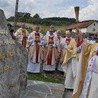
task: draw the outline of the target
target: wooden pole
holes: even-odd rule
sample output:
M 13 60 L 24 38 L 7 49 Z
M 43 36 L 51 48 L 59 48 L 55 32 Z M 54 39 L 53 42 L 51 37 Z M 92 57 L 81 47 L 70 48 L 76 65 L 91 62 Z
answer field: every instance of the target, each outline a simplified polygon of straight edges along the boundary
M 75 6 L 77 7 L 74 7 L 76 19 L 76 30 L 77 32 L 79 28 L 78 28 L 79 16 L 79 11 L 80 7 L 79 6 Z

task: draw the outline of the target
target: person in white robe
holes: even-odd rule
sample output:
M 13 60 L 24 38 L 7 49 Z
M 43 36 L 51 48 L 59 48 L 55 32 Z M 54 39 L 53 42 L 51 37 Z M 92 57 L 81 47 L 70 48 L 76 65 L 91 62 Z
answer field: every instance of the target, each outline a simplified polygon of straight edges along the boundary
M 73 90 L 74 88 L 75 78 L 77 73 L 77 69 L 78 57 L 79 53 L 80 54 L 82 46 L 84 41 L 83 42 L 83 38 L 80 33 L 76 35 L 76 38 L 71 40 L 67 48 L 67 52 L 66 50 L 65 54 L 66 52 L 65 56 L 62 67 L 63 67 L 66 77 L 65 80 L 65 88 L 69 90 Z
M 55 31 L 57 32 L 57 36 L 55 36 L 55 40 L 58 52 L 57 50 L 57 57 L 56 66 L 58 71 L 63 72 L 63 70 L 61 66 L 61 62 L 60 62 L 62 54 L 62 47 L 61 43 L 63 39 L 61 36 L 62 32 L 59 30 Z
M 40 73 L 40 66 L 42 65 L 40 65 L 42 54 L 41 55 L 42 51 L 42 41 L 43 35 L 44 34 L 40 33 L 39 29 L 40 31 L 40 26 L 39 25 L 35 25 L 34 31 L 31 33 L 30 34 L 28 37 L 28 61 L 27 72 L 34 73 Z
M 18 29 L 14 34 L 15 37 L 17 41 L 21 44 L 26 48 L 27 46 L 27 41 L 29 33 L 28 32 L 26 29 L 26 26 L 24 22 L 21 26 L 22 27 Z
M 52 24 L 49 29 L 52 29 L 53 31 L 53 35 L 56 36 L 57 36 L 57 33 L 54 26 Z M 46 35 L 50 35 L 49 31 L 47 31 Z
M 79 98 L 81 91 L 82 88 L 84 83 L 86 73 L 88 61 L 89 56 L 91 47 L 92 47 L 92 44 L 88 43 L 88 41 L 87 40 L 83 38 L 83 41 L 79 48 L 77 50 L 77 54 L 76 55 L 77 59 L 77 63 L 75 69 L 76 67 L 76 73 L 75 77 L 74 86 L 73 94 L 72 98 Z M 83 34 L 81 32 L 82 36 Z M 79 44 L 76 45 L 79 46 Z M 81 34 L 80 36 L 81 39 Z M 79 40 L 78 38 L 77 40 Z
M 88 62 L 88 66 L 86 76 L 83 87 L 82 92 L 79 98 L 98 98 L 98 85 L 97 87 L 98 81 L 98 43 L 96 44 L 94 44 L 96 45 L 92 47 L 95 48 L 92 50 L 96 49 L 97 50 L 93 51 L 93 55 L 92 56 L 89 60 Z
M 63 49 L 67 48 L 70 42 L 74 40 L 73 39 L 71 36 L 71 32 L 67 31 L 66 33 L 65 31 L 65 35 L 66 37 L 62 39 L 61 44 L 61 45 Z
M 56 50 L 57 45 L 56 47 L 55 36 L 53 35 L 54 29 L 52 28 L 49 29 L 49 34 L 46 34 L 43 39 L 43 42 L 44 46 L 43 44 L 44 50 L 44 59 L 43 62 L 44 60 L 43 66 L 43 70 L 45 71 L 49 71 L 47 72 L 51 71 L 53 72 L 54 70 L 55 72 L 56 67 L 57 53 L 57 48 Z
M 66 37 L 62 39 L 61 44 L 62 56 L 61 62 L 63 62 L 66 51 L 67 48 L 70 42 L 73 41 L 73 37 L 72 39 L 71 34 L 70 32 L 65 32 L 65 35 Z
M 72 60 L 69 60 L 65 65 L 63 60 L 63 64 L 62 67 L 64 71 L 66 76 L 65 79 L 65 83 L 64 84 L 66 89 L 73 89 L 73 83 L 74 85 L 73 81 L 74 83 L 73 79 L 72 68 Z M 73 39 L 71 36 L 71 32 L 66 32 L 66 36 L 62 41 L 61 43 L 63 48 L 63 54 L 64 56 L 63 57 L 67 56 L 66 55 L 66 49 L 67 49 L 70 42 L 74 40 Z M 70 81 L 70 82 L 69 83 L 69 81 Z

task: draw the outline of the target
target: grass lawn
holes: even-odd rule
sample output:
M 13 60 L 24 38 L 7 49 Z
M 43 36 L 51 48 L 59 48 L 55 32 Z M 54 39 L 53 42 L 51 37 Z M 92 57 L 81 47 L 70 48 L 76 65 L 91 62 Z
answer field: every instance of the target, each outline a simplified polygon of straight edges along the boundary
M 55 73 L 51 73 L 45 74 L 46 73 L 34 74 L 28 73 L 28 79 L 30 80 L 34 80 L 46 82 L 59 83 L 64 83 L 64 79 L 65 79 L 63 74 L 59 72 L 53 72 Z

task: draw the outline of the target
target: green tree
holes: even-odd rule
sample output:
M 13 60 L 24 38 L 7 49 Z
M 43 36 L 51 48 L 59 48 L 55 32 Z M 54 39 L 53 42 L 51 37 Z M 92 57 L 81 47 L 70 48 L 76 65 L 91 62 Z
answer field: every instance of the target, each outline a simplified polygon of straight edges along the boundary
M 42 18 L 38 15 L 40 14 L 36 14 L 32 17 L 35 18 L 40 19 Z

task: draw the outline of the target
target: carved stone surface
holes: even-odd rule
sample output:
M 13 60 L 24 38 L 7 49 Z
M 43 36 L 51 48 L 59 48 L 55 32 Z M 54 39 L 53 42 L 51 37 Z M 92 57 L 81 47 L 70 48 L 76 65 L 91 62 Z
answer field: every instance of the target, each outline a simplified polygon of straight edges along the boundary
M 0 8 L 0 98 L 20 98 L 20 93 L 25 90 L 27 83 L 27 75 L 26 71 L 27 63 L 27 52 L 23 47 L 23 46 L 18 43 L 12 39 L 12 38 L 8 30 L 7 26 L 7 22 L 3 11 Z

